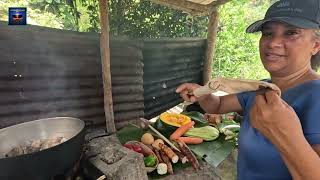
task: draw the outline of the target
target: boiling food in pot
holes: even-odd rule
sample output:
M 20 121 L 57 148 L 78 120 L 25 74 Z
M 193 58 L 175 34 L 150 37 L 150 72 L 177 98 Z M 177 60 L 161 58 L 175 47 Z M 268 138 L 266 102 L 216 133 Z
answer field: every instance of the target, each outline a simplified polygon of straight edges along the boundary
M 56 137 L 54 138 L 45 139 L 39 140 L 35 140 L 23 145 L 18 145 L 20 146 L 15 147 L 5 154 L 5 157 L 12 157 L 25 154 L 36 152 L 55 146 L 64 142 L 67 140 L 65 137 Z

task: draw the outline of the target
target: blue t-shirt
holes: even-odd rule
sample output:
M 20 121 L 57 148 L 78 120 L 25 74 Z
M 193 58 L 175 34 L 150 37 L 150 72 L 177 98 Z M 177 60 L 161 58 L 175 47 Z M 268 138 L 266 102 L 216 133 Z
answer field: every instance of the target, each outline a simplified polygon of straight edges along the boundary
M 260 133 L 251 126 L 250 121 L 249 114 L 255 98 L 255 92 L 245 92 L 237 95 L 239 101 L 242 107 L 244 117 L 241 126 L 238 143 L 239 145 L 239 150 L 237 168 L 238 173 L 237 174 L 238 180 L 288 180 L 292 178 L 287 168 L 278 151 L 273 144 Z M 294 109 L 300 120 L 305 137 L 310 145 L 320 144 L 320 80 L 312 80 L 289 89 L 282 93 L 282 99 L 288 103 Z

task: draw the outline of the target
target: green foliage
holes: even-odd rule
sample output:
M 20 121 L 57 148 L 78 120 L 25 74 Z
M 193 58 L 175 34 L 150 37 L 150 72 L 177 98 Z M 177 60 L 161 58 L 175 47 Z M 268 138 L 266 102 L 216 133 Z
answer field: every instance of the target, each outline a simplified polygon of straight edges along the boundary
M 0 20 L 3 21 L 8 21 L 8 8 L 11 7 L 28 7 L 27 11 L 28 15 L 27 19 L 27 23 L 30 24 L 55 28 L 59 28 L 59 29 L 63 28 L 63 24 L 62 21 L 57 21 L 58 17 L 54 14 L 50 12 L 44 12 L 38 9 L 30 8 L 29 7 L 29 3 L 26 1 L 6 0 L 0 0 L 0 5 L 1 3 L 0 10 Z
M 62 24 L 64 29 L 73 30 L 77 31 L 79 28 L 78 21 L 79 15 L 77 10 L 77 6 L 75 5 L 77 1 L 71 1 L 71 4 L 61 0 L 28 0 L 28 1 L 30 8 L 27 9 L 35 9 L 43 13 L 51 13 L 55 15 L 56 15 L 57 19 L 56 21 L 58 21 Z
M 124 36 L 136 38 L 150 38 L 169 37 L 173 38 L 178 37 L 204 37 L 205 35 L 207 23 L 207 17 L 193 17 L 186 14 L 180 11 L 173 10 L 169 8 L 159 5 L 153 3 L 147 0 L 141 0 L 143 1 L 135 0 L 137 1 L 129 0 L 110 0 L 110 30 L 113 35 L 118 36 Z
M 268 73 L 264 69 L 260 61 L 258 46 L 259 35 L 255 34 L 248 34 L 244 32 L 248 25 L 256 20 L 263 18 L 265 10 L 269 6 L 269 2 L 252 2 L 245 0 L 241 0 L 228 3 L 221 8 L 220 9 L 220 18 L 216 48 L 213 69 L 213 77 L 222 76 L 255 79 L 268 78 Z
M 79 13 L 81 14 L 80 18 L 79 22 L 80 20 L 79 26 L 80 24 L 79 31 L 86 32 L 99 32 L 100 30 L 99 12 L 99 8 L 98 4 L 99 4 L 97 0 L 81 0 L 79 4 L 80 4 L 78 10 L 80 11 Z

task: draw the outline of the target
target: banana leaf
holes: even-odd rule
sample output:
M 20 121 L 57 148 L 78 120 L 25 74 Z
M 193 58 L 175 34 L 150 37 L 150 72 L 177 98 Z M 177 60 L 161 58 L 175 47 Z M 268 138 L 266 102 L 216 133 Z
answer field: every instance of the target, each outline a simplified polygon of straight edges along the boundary
M 219 135 L 221 136 L 217 139 L 213 141 L 209 141 L 196 145 L 189 145 L 190 149 L 194 152 L 196 156 L 201 158 L 214 167 L 217 167 L 222 161 L 226 159 L 229 154 L 233 151 L 236 146 L 235 142 L 226 141 L 224 140 L 225 136 L 223 135 Z M 135 140 L 140 141 L 141 136 L 147 131 L 140 128 L 134 125 L 131 124 L 117 131 L 117 136 L 121 144 L 122 143 L 123 144 L 128 141 Z
M 225 136 L 220 134 L 219 138 L 213 141 L 206 141 L 200 144 L 196 145 L 189 145 L 189 147 L 198 157 L 202 157 L 205 161 L 214 167 L 216 167 L 229 156 L 230 153 L 235 149 L 236 145 L 237 144 L 233 141 L 227 141 L 225 140 Z
M 130 124 L 117 131 L 117 136 L 121 144 L 123 144 L 129 141 L 140 141 L 140 140 L 142 136 L 146 131 L 147 130 L 144 130 L 139 127 L 132 124 Z
M 205 119 L 203 114 L 199 112 L 195 111 L 190 111 L 192 112 L 185 112 L 181 113 L 191 118 L 195 123 L 195 127 L 201 127 L 209 125 L 208 121 Z

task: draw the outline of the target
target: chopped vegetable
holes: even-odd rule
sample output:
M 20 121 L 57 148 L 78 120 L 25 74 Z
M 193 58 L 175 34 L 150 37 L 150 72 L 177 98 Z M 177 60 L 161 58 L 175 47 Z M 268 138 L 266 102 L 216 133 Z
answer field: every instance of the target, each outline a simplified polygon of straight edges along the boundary
M 145 133 L 141 138 L 141 142 L 146 145 L 151 145 L 154 141 L 154 137 L 149 133 Z
M 232 125 L 227 125 L 223 127 L 221 127 L 221 132 L 225 134 L 226 131 L 237 132 L 239 132 L 240 128 L 240 125 L 236 124 L 230 124 Z
M 133 148 L 131 144 L 124 144 L 123 146 L 129 149 L 133 150 Z
M 189 117 L 182 114 L 173 113 L 163 112 L 153 125 L 155 129 L 156 129 L 163 134 L 163 135 L 168 137 L 179 127 L 190 122 L 191 120 Z
M 170 125 L 173 126 L 179 127 L 190 122 L 191 121 L 190 117 L 187 116 L 182 114 L 172 113 L 165 112 L 160 115 L 160 120 L 161 120 L 165 123 Z
M 177 163 L 179 159 L 179 158 L 170 147 L 169 147 L 164 144 L 159 144 L 159 146 L 164 153 L 170 158 L 173 163 Z
M 230 136 L 236 134 L 234 132 L 228 129 L 224 129 L 223 132 L 223 134 L 227 135 L 225 136 Z
M 234 132 L 238 132 L 240 128 L 240 124 L 232 120 L 226 119 L 222 119 L 222 122 L 217 124 L 217 127 L 220 132 L 223 133 L 224 129 L 228 129 Z
M 235 140 L 237 141 L 238 132 L 240 131 L 240 124 L 232 120 L 226 119 L 225 117 L 221 123 L 217 124 L 217 126 L 220 132 L 221 133 L 225 135 L 226 135 L 225 140 Z
M 211 141 L 217 139 L 219 136 L 219 130 L 211 126 L 203 126 L 205 127 L 196 128 L 192 128 L 187 131 L 184 135 L 184 136 L 193 137 L 197 137 L 202 139 L 206 141 Z
M 169 158 L 161 149 L 160 153 L 161 157 L 166 165 L 167 165 L 167 171 L 170 173 L 168 174 L 173 174 L 173 168 Z
M 188 160 L 186 156 L 180 152 L 175 150 L 173 151 L 178 155 L 179 159 L 183 165 L 184 164 L 188 161 Z
M 146 157 L 150 155 L 154 155 L 154 151 L 153 153 L 152 149 L 145 145 L 141 143 L 141 153 Z
M 142 151 L 142 148 L 138 145 L 133 145 L 133 150 L 139 153 L 143 152 Z
M 152 144 L 152 145 L 155 149 L 160 150 L 159 144 L 162 143 L 160 144 L 164 144 L 164 141 L 162 139 L 159 139 L 155 140 Z
M 124 144 L 123 146 L 138 153 L 144 154 L 142 152 L 142 150 L 141 146 L 137 145 L 139 144 Z
M 209 123 L 205 118 L 203 114 L 199 112 L 195 111 L 190 111 L 192 112 L 184 112 L 183 114 L 189 117 L 194 121 L 195 121 L 195 127 L 198 127 L 207 126 Z
M 155 149 L 154 148 L 154 152 L 157 157 L 159 161 L 159 163 L 162 163 L 163 161 L 160 155 L 159 150 Z
M 208 121 L 210 125 L 215 125 L 215 126 L 220 123 L 222 122 L 222 115 L 220 114 L 205 114 L 204 116 L 207 121 Z
M 178 144 L 183 154 L 187 156 L 188 160 L 192 165 L 192 166 L 195 170 L 199 170 L 200 168 L 199 162 L 198 161 L 194 154 L 192 152 L 187 145 L 183 142 L 179 140 L 176 140 L 176 141 Z
M 227 135 L 225 138 L 225 140 L 230 140 L 235 138 L 235 141 L 238 135 L 238 133 L 235 133 L 231 135 Z
M 187 144 L 201 144 L 203 141 L 203 139 L 198 137 L 181 137 L 177 139 Z
M 168 168 L 167 164 L 163 163 L 159 163 L 157 167 L 157 172 L 159 175 L 163 175 L 167 173 Z
M 180 127 L 172 134 L 171 134 L 170 138 L 171 140 L 175 140 L 179 138 L 180 137 L 185 133 L 191 128 L 192 128 L 192 126 L 196 123 L 193 121 L 190 122 Z
M 150 155 L 146 157 L 144 157 L 144 163 L 146 167 L 154 167 L 157 163 L 157 159 L 154 155 Z

